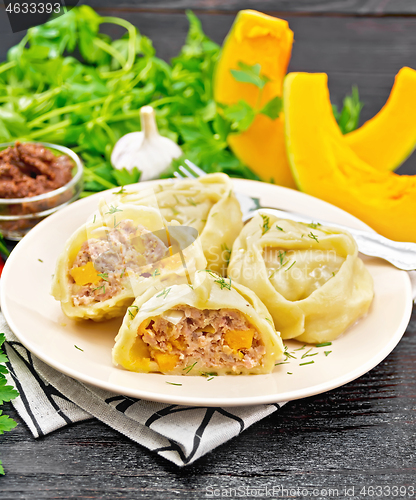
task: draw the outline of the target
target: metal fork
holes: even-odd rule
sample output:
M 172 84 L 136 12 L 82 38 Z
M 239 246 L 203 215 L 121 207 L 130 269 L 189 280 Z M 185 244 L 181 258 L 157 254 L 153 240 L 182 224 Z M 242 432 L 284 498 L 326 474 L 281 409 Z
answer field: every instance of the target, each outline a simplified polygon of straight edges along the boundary
M 269 207 L 261 207 L 258 200 L 241 193 L 235 193 L 240 204 L 243 215 L 243 221 L 247 222 L 257 213 L 274 215 L 280 218 L 292 220 L 305 223 L 318 223 L 322 225 L 335 227 L 348 231 L 354 238 L 358 246 L 359 251 L 364 255 L 381 258 L 387 261 L 399 269 L 406 270 L 416 270 L 416 244 L 411 242 L 397 242 L 384 237 L 374 232 L 360 230 L 347 226 L 323 220 L 312 220 L 303 214 Z M 179 172 L 175 172 L 174 175 L 177 179 L 202 177 L 207 175 L 205 172 L 189 160 L 185 160 L 188 169 L 183 166 L 178 167 Z

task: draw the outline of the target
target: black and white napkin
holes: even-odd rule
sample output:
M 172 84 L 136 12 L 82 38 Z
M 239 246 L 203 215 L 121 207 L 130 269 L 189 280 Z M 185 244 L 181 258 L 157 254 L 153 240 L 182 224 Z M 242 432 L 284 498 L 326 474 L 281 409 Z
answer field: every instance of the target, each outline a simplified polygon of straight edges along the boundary
M 15 336 L 0 312 L 0 332 L 4 332 L 7 342 L 3 345 L 9 360 L 8 367 L 9 371 L 8 382 L 16 387 L 20 394 L 12 403 L 33 434 L 37 438 L 70 424 L 95 417 L 126 436 L 180 466 L 190 464 L 205 454 L 239 434 L 253 424 L 279 409 L 283 405 L 275 404 L 242 407 L 222 408 L 190 407 L 147 401 L 112 393 L 75 380 L 57 371 L 44 363 L 26 349 Z
M 278 410 L 283 404 L 275 404 L 226 408 L 205 408 L 173 405 L 137 399 L 109 392 L 75 380 L 53 369 L 31 354 L 18 340 L 8 326 L 0 312 L 0 332 L 4 332 L 6 336 L 5 350 L 9 360 L 8 366 L 9 370 L 8 381 L 17 388 L 20 394 L 12 403 L 35 437 L 40 437 L 67 425 L 87 419 L 96 418 L 138 443 L 180 466 L 190 464 L 205 454 L 239 434 L 254 423 Z M 416 298 L 416 272 L 410 272 L 413 289 L 413 297 Z

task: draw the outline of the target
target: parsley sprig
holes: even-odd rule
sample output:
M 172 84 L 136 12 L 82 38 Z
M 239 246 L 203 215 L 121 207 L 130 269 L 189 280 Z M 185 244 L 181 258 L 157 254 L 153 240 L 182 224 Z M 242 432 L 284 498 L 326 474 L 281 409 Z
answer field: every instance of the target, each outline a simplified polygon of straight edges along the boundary
M 0 406 L 5 402 L 10 401 L 20 395 L 19 394 L 18 391 L 14 389 L 11 385 L 6 385 L 7 383 L 6 376 L 9 372 L 4 363 L 9 362 L 7 357 L 2 350 L 1 347 L 5 341 L 5 336 L 2 332 L 0 335 Z M 0 435 L 7 431 L 12 430 L 17 424 L 14 420 L 7 416 L 2 414 L 2 410 L 0 410 Z M 4 476 L 4 470 L 2 466 L 2 462 L 0 460 L 0 474 Z

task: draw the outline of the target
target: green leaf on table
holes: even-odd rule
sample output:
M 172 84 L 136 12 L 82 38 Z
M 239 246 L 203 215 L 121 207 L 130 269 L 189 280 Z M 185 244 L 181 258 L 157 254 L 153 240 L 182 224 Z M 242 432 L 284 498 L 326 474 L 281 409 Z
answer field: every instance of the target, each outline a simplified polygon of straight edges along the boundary
M 114 170 L 113 175 L 117 182 L 118 186 L 124 186 L 129 184 L 133 184 L 139 182 L 142 172 L 135 166 L 130 173 L 126 168 L 119 170 Z
M 283 105 L 281 97 L 277 96 L 273 98 L 268 102 L 266 104 L 260 111 L 260 113 L 267 116 L 273 120 L 277 119 L 279 116 L 282 110 Z
M 357 86 L 353 86 L 351 95 L 346 96 L 343 101 L 343 108 L 339 113 L 337 106 L 333 104 L 333 112 L 342 133 L 346 134 L 354 130 L 358 127 L 360 115 L 363 105 L 359 98 L 359 94 Z
M 230 71 L 235 80 L 242 83 L 249 83 L 253 84 L 261 90 L 270 80 L 267 76 L 261 74 L 261 64 L 255 64 L 251 66 L 239 61 L 238 64 L 239 70 L 231 69 Z
M 2 434 L 7 431 L 9 431 L 16 427 L 17 423 L 12 419 L 6 415 L 3 415 L 1 409 L 0 412 L 0 434 Z

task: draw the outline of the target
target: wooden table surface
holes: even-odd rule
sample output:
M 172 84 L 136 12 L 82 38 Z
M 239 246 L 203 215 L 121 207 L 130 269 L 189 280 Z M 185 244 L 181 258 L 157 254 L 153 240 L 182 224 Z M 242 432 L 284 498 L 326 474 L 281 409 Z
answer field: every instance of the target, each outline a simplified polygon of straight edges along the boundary
M 253 426 L 242 434 L 186 468 L 180 468 L 127 439 L 96 420 L 83 422 L 35 441 L 10 404 L 3 409 L 20 424 L 13 430 L 0 437 L 0 455 L 7 474 L 0 478 L 0 499 L 127 498 L 169 499 L 174 498 L 208 498 L 215 486 L 220 494 L 243 498 L 255 495 L 245 488 L 306 488 L 318 498 L 338 494 L 338 498 L 403 497 L 393 487 L 407 487 L 407 497 L 416 496 L 416 309 L 402 341 L 384 361 L 364 376 L 336 390 L 314 397 L 289 403 L 281 410 Z M 404 64 L 416 68 L 416 0 L 145 0 L 92 0 L 87 3 L 103 13 L 126 17 L 153 40 L 159 56 L 167 59 L 175 55 L 183 43 L 187 32 L 186 9 L 191 8 L 200 18 L 207 34 L 221 44 L 239 8 L 254 8 L 287 19 L 296 34 L 290 70 L 328 73 L 332 101 L 338 104 L 355 83 L 365 104 L 362 114 L 363 121 L 375 114 L 385 102 L 397 72 Z M 0 58 L 4 59 L 8 48 L 21 38 L 21 34 L 3 36 L 8 25 L 3 9 L 0 13 Z M 400 173 L 416 174 L 416 156 L 401 166 Z M 280 498 L 306 498 L 300 490 L 280 493 Z M 370 486 L 384 487 L 377 490 L 361 490 Z

